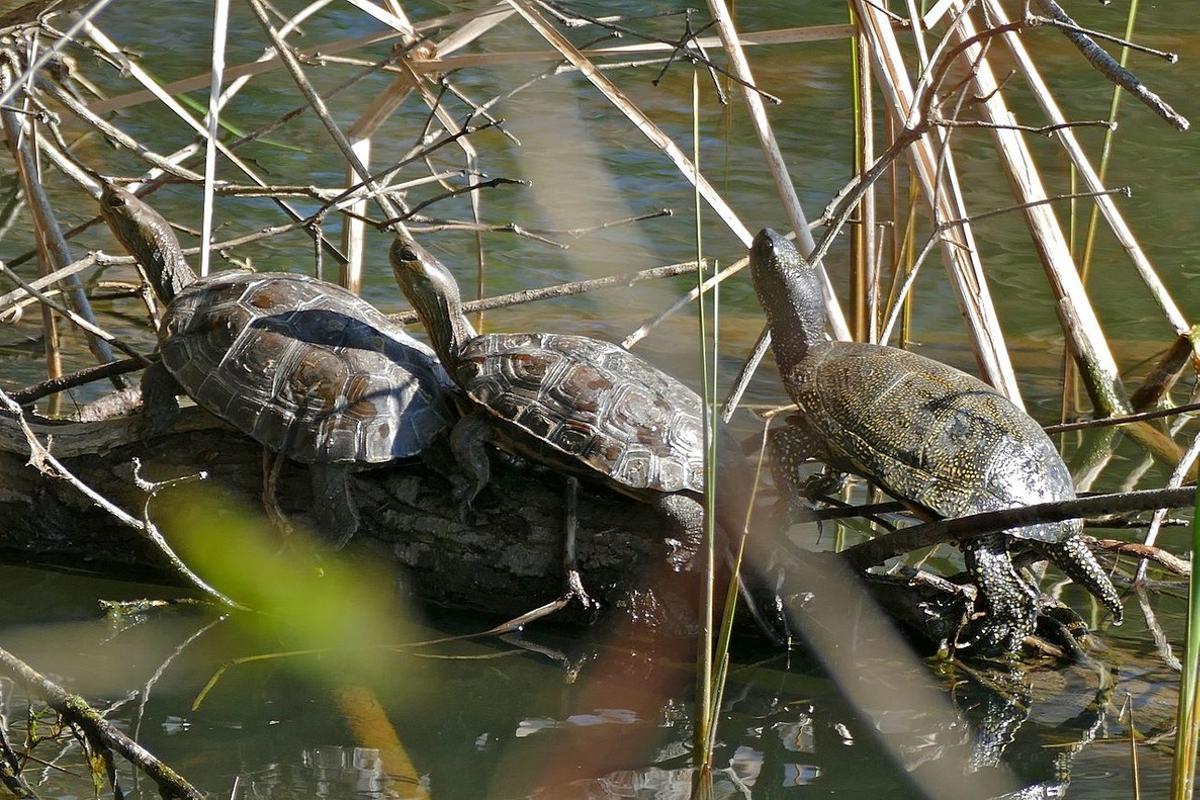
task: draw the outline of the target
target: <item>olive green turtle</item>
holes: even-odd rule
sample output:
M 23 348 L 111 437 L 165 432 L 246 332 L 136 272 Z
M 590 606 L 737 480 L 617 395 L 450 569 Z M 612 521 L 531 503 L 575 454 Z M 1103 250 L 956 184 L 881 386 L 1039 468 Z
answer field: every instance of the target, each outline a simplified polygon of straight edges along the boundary
M 752 241 L 750 260 L 756 294 L 768 316 L 778 370 L 785 387 L 799 408 L 786 434 L 775 443 L 790 475 L 795 464 L 810 457 L 837 470 L 859 475 L 929 516 L 954 517 L 1076 497 L 1071 475 L 1051 440 L 1031 417 L 986 384 L 952 367 L 907 351 L 879 345 L 827 340 L 825 308 L 817 270 L 803 259 L 792 242 L 766 228 Z M 1115 588 L 1081 537 L 1082 523 L 1076 520 L 1028 526 L 962 540 L 961 547 L 987 613 L 971 634 L 970 644 L 991 652 L 1017 653 L 1023 638 L 1034 631 L 1039 595 L 1012 564 L 1011 550 L 1031 547 L 1096 596 L 1120 624 L 1123 609 Z

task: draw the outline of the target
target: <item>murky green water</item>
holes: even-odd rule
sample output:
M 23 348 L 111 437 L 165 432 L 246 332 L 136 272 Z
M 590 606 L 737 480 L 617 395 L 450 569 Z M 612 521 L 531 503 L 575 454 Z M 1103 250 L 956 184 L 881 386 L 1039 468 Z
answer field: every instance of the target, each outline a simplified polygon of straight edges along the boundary
M 684 797 L 689 779 L 685 751 L 692 732 L 690 651 L 651 653 L 599 629 L 586 638 L 549 628 L 512 641 L 461 643 L 405 654 L 278 660 L 235 665 L 194 711 L 191 704 L 217 668 L 232 659 L 284 647 L 235 622 L 187 609 L 168 609 L 115 622 L 97 615 L 96 599 L 173 596 L 171 590 L 20 568 L 0 568 L 0 644 L 112 712 L 109 717 L 212 795 L 242 798 L 373 797 Z M 1085 668 L 1032 670 L 1008 689 L 1026 701 L 1015 711 L 967 672 L 901 665 L 872 638 L 847 637 L 842 648 L 867 678 L 830 679 L 807 653 L 756 661 L 752 650 L 741 652 L 724 697 L 717 755 L 719 796 L 987 796 L 1017 785 L 1070 783 L 1069 797 L 1130 797 L 1129 724 L 1117 711 L 1132 696 L 1138 732 L 1147 737 L 1168 732 L 1173 724 L 1175 676 L 1158 656 L 1136 601 L 1128 599 L 1126 625 L 1102 631 L 1117 682 L 1106 711 L 1095 711 L 1099 676 Z M 485 220 L 553 230 L 578 228 L 670 207 L 677 216 L 591 233 L 562 250 L 503 233 L 488 235 L 487 294 L 687 260 L 694 255 L 691 192 L 674 168 L 580 78 L 545 79 L 496 109 L 521 148 L 491 130 L 476 139 L 488 175 L 532 179 L 532 186 L 491 189 L 482 198 Z M 846 41 L 756 48 L 750 56 L 760 84 L 785 102 L 769 112 L 807 212 L 815 217 L 847 176 L 851 128 Z M 1194 298 L 1198 147 L 1127 97 L 1109 184 L 1134 187 L 1122 208 L 1185 314 L 1200 312 Z M 976 232 L 1026 401 L 1040 421 L 1058 417 L 1062 338 L 1041 271 L 1019 218 L 1004 215 L 979 224 Z M 1114 242 L 1100 234 L 1090 291 L 1130 386 L 1171 339 L 1169 330 Z M 105 11 L 100 24 L 164 79 L 184 78 L 207 68 L 208 3 L 175 3 L 169 18 L 146 3 L 124 2 Z M 690 285 L 682 279 L 489 313 L 494 329 L 568 330 L 619 340 Z M 705 170 L 751 228 L 785 222 L 739 104 L 730 130 L 709 91 L 703 113 Z M 1134 69 L 1185 115 L 1200 118 L 1190 57 L 1200 56 L 1200 22 L 1161 5 L 1143 8 L 1139 39 L 1184 55 L 1179 66 L 1135 57 Z M 341 180 L 340 159 L 317 120 L 305 116 L 278 135 L 303 153 L 260 144 L 245 150 L 278 181 L 334 185 Z M 922 352 L 969 369 L 973 366 L 945 274 L 932 259 L 921 277 L 913 336 Z M 1039 30 L 1026 36 L 1070 117 L 1095 119 L 1107 113 L 1109 90 L 1056 34 Z M 655 88 L 656 66 L 618 73 L 621 87 L 681 144 L 688 142 L 690 69 L 676 65 Z M 961 133 L 955 154 L 972 211 L 1012 203 L 986 134 Z M 746 279 L 722 289 L 723 380 L 728 381 L 762 323 Z M 0 330 L 0 377 L 7 388 L 39 377 L 40 324 L 33 314 Z M 289 78 L 277 71 L 250 83 L 233 107 L 230 119 L 247 130 L 271 120 L 299 103 Z M 824 2 L 761 2 L 740 10 L 741 25 L 749 30 L 844 22 L 844 7 Z M 666 322 L 638 351 L 695 384 L 694 318 L 686 313 Z M 145 104 L 122 111 L 116 122 L 165 153 L 190 141 L 184 128 Z M 336 5 L 305 25 L 304 46 L 379 31 L 378 25 L 348 6 Z M 488 98 L 540 72 L 541 62 L 465 71 L 455 78 L 474 98 Z M 312 269 L 309 240 L 298 234 L 241 250 L 260 268 Z M 375 163 L 392 161 L 409 147 L 426 120 L 424 107 L 410 98 L 376 144 Z M 266 201 L 224 199 L 219 208 L 220 239 L 282 221 Z M 402 306 L 385 264 L 386 239 L 370 234 L 366 296 L 389 311 Z M 468 286 L 473 279 L 471 234 L 443 233 L 423 237 Z M 1169 776 L 1171 738 L 1140 750 L 1143 796 L 1161 796 Z M 470 51 L 541 50 L 544 45 L 520 22 L 508 22 Z M 262 37 L 244 7 L 235 7 L 230 63 L 255 59 Z M 1093 488 L 1119 488 L 1146 456 L 1125 441 Z M 93 138 L 80 145 L 80 158 L 112 172 L 135 173 L 136 161 Z M 46 180 L 65 225 L 92 214 L 78 191 L 54 174 Z M 172 187 L 155 194 L 155 204 L 174 219 L 200 219 L 195 189 Z M 346 127 L 387 82 L 373 77 L 330 104 Z M 1031 140 L 1052 191 L 1070 191 L 1063 158 L 1049 140 Z M 109 328 L 153 346 L 136 326 L 137 307 L 123 301 L 99 307 Z M 742 250 L 716 217 L 705 215 L 706 251 L 728 263 Z M 1151 597 L 1170 642 L 1182 642 L 1181 601 L 1166 592 Z M 1072 9 L 1087 26 L 1119 32 L 1127 4 Z M 88 782 L 46 768 L 45 796 L 83 795 Z M 775 403 L 783 396 L 769 364 L 752 385 L 750 401 Z M 477 619 L 429 619 L 429 636 L 477 630 Z M 0 709 L 11 721 L 24 715 L 20 693 L 2 680 Z M 1009 98 L 1024 123 L 1043 121 L 1015 81 Z M 0 244 L 8 260 L 30 247 L 29 231 L 18 226 Z M 406 3 L 417 20 L 473 4 Z M 435 206 L 436 215 L 465 220 L 470 208 L 460 199 Z M 836 286 L 846 286 L 844 245 L 828 261 Z M 328 90 L 353 69 L 333 66 L 315 77 Z M 79 249 L 115 246 L 97 230 L 79 238 Z M 1137 485 L 1161 486 L 1170 471 L 1156 464 Z M 113 96 L 133 89 L 110 72 L 99 79 Z M 675 38 L 677 19 L 642 24 Z M 81 773 L 79 749 L 68 749 L 60 764 Z M 436 162 L 461 167 L 460 153 L 447 148 Z M 1097 153 L 1100 134 L 1087 129 L 1079 135 Z M 429 638 L 395 620 L 401 638 Z M 1088 600 L 1072 587 L 1065 597 L 1080 609 Z M 647 10 L 633 3 L 607 3 L 599 9 Z M 812 543 L 812 531 L 796 529 L 797 540 Z M 1168 547 L 1183 538 L 1168 529 Z

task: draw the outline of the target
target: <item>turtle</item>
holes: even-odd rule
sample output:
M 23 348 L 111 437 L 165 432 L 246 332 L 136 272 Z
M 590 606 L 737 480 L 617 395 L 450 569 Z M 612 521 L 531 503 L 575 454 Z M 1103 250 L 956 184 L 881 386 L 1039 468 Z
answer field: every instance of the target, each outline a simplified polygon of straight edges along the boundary
M 352 470 L 416 456 L 456 418 L 446 395 L 454 386 L 431 350 L 367 302 L 342 287 L 301 274 L 281 272 L 257 273 L 230 269 L 198 278 L 188 265 L 170 224 L 145 202 L 124 189 L 107 183 L 100 198 L 100 212 L 116 237 L 134 258 L 165 308 L 158 330 L 160 361 L 145 371 L 141 385 L 147 436 L 167 430 L 178 410 L 177 395 L 182 394 L 277 454 L 309 465 L 313 491 L 312 508 L 320 529 L 342 548 L 360 525 L 348 480 Z
M 948 517 L 1076 498 L 1072 478 L 1057 448 L 1033 418 L 987 384 L 946 364 L 900 349 L 873 344 L 827 340 L 826 315 L 817 269 L 806 262 L 789 239 L 766 227 L 756 235 L 749 252 L 754 289 L 771 326 L 774 355 L 782 382 L 799 410 L 776 445 L 790 462 L 810 457 L 838 471 L 858 474 L 927 517 Z M 974 625 L 963 645 L 987 653 L 1016 654 L 1024 637 L 1035 629 L 1039 592 L 1021 576 L 1011 559 L 1013 550 L 1031 548 L 1099 599 L 1120 625 L 1123 610 L 1117 591 L 1081 537 L 1081 521 L 1038 524 L 965 539 L 959 543 L 986 612 Z
M 407 235 L 395 238 L 389 256 L 397 282 L 425 326 L 435 351 L 459 388 L 460 418 L 450 434 L 451 451 L 467 479 L 460 492 L 459 503 L 468 508 L 489 480 L 489 461 L 484 442 L 576 477 L 600 482 L 627 496 L 649 504 L 665 517 L 671 530 L 669 564 L 678 571 L 689 568 L 703 538 L 704 445 L 701 398 L 679 380 L 615 344 L 581 335 L 530 332 L 477 334 L 463 311 L 459 289 L 449 269 Z M 775 643 L 786 644 L 790 638 L 779 600 L 762 585 L 743 577 L 738 588 L 760 627 Z M 717 503 L 718 519 L 725 534 L 743 529 L 735 509 L 746 507 L 740 489 L 729 489 Z M 736 445 L 722 432 L 723 449 L 732 454 Z

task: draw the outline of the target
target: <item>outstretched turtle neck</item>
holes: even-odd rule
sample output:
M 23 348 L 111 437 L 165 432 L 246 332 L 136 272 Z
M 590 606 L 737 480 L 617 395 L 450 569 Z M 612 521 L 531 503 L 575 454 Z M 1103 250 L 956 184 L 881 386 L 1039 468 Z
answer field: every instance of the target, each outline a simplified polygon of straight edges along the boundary
M 166 219 L 136 196 L 122 188 L 106 184 L 100 199 L 101 215 L 124 248 L 137 261 L 145 279 L 150 283 L 161 302 L 167 304 L 181 291 L 196 280 L 196 275 L 187 263 L 178 240 Z
M 789 370 L 805 359 L 811 349 L 827 340 L 825 332 L 827 319 L 818 270 L 805 261 L 791 241 L 770 228 L 765 228 L 755 237 L 750 250 L 750 263 L 756 294 L 767 315 L 772 334 L 772 345 L 780 372 Z

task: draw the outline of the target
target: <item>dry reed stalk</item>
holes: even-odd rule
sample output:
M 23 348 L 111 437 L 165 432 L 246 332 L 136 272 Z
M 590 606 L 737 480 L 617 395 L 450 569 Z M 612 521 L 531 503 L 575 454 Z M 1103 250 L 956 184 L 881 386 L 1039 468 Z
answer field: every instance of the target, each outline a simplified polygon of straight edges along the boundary
M 383 90 L 352 125 L 347 133 L 352 148 L 365 167 L 370 167 L 371 140 L 381 126 L 397 109 L 415 86 L 414 77 L 424 71 L 421 61 L 453 52 L 469 44 L 509 17 L 514 12 L 501 8 L 497 12 L 473 18 L 429 49 L 418 48 L 406 55 L 407 68 Z M 355 293 L 361 293 L 361 279 L 365 233 L 365 224 L 356 216 L 365 213 L 366 203 L 365 199 L 351 206 L 343 225 L 342 246 L 348 262 L 343 266 L 341 283 Z M 347 186 L 363 180 L 348 163 L 346 173 Z M 415 37 L 405 40 L 406 44 L 415 41 Z
M 347 133 L 351 150 L 363 166 L 369 168 L 371 158 L 372 138 L 378 129 L 404 101 L 415 85 L 410 75 L 402 74 L 396 78 L 378 95 L 371 102 L 363 113 L 351 126 Z M 355 201 L 348 209 L 349 213 L 344 219 L 342 230 L 342 249 L 347 261 L 341 267 L 340 284 L 356 294 L 361 294 L 364 251 L 365 247 L 365 223 L 360 217 L 366 213 L 367 201 L 365 197 Z M 408 47 L 417 40 L 417 35 L 406 15 L 397 7 L 398 12 L 392 15 L 396 24 L 389 24 L 399 35 L 402 45 Z M 349 160 L 345 169 L 347 187 L 366 181 L 369 175 L 358 172 Z
M 218 140 L 221 90 L 225 65 L 225 54 L 229 9 L 229 0 L 214 0 L 210 91 L 208 111 L 206 118 L 207 128 L 203 193 L 201 235 L 201 256 L 199 264 L 199 274 L 204 277 L 210 272 L 211 252 L 209 245 L 212 237 L 214 210 L 214 194 L 213 189 L 216 177 L 217 157 L 216 144 Z
M 1129 413 L 1130 407 L 1115 361 L 1083 285 L 1068 244 L 1051 206 L 1043 201 L 1048 197 L 1033 159 L 1021 132 L 1012 128 L 1017 121 L 1008 109 L 984 51 L 975 43 L 964 50 L 962 56 L 972 67 L 971 74 L 978 96 L 984 99 L 976 105 L 985 121 L 990 123 L 999 159 L 1007 175 L 1015 198 L 1022 204 L 1027 227 L 1045 271 L 1058 309 L 1070 304 L 1074 323 L 1062 325 L 1068 347 L 1079 365 L 1090 396 L 1100 401 L 1100 411 L 1106 415 Z M 968 14 L 962 12 L 948 34 L 952 42 L 962 43 L 977 33 Z
M 746 104 L 750 122 L 764 155 L 766 165 L 770 173 L 801 252 L 806 254 L 811 252 L 816 244 L 766 113 L 761 94 L 751 88 L 756 84 L 733 20 L 723 0 L 708 0 L 708 6 L 729 61 L 730 70 L 739 83 L 738 88 Z M 823 289 L 833 334 L 837 339 L 850 340 L 851 334 L 835 292 L 822 267 Z
M 752 240 L 751 233 L 717 191 L 703 176 L 698 174 L 692 162 L 675 143 L 578 49 L 552 25 L 545 19 L 529 0 L 508 0 L 511 6 L 529 23 L 532 28 L 574 66 L 656 146 L 666 155 L 689 182 L 695 182 L 703 198 L 747 248 Z
M 494 52 L 431 59 L 418 65 L 420 72 L 448 72 L 461 68 L 522 64 L 540 61 L 557 61 L 562 55 L 554 50 Z M 747 46 L 756 46 L 842 39 L 852 35 L 854 27 L 847 25 L 829 25 L 770 30 L 741 34 L 740 41 Z M 354 38 L 338 40 L 298 51 L 305 60 L 357 50 L 370 45 L 390 41 L 400 37 L 396 30 Z M 591 58 L 666 53 L 673 49 L 668 45 L 653 43 L 587 48 L 584 53 Z M 98 114 L 130 107 L 154 100 L 155 96 L 150 90 L 140 90 L 88 104 Z M 226 78 L 235 78 L 266 73 L 281 68 L 278 56 L 270 59 L 237 65 L 226 70 Z M 207 88 L 211 75 L 204 73 L 162 85 L 172 95 Z M 484 16 L 474 12 L 428 20 L 413 26 L 418 33 Z M 721 43 L 718 37 L 700 37 L 700 44 L 705 47 L 719 47 Z M 499 12 L 490 10 L 486 14 L 491 15 Z
M 410 77 L 405 74 L 396 78 L 376 96 L 347 132 L 352 149 L 363 165 L 370 167 L 372 139 L 378 129 L 407 97 L 413 87 Z M 361 216 L 366 213 L 367 199 L 362 197 L 346 208 L 350 214 L 343 221 L 341 242 L 346 261 L 342 266 L 339 283 L 356 294 L 361 294 L 361 288 L 366 226 Z M 346 186 L 356 185 L 366 177 L 358 173 L 348 162 L 346 168 Z
M 942 252 L 960 304 L 967 320 L 975 353 L 985 379 L 1015 403 L 1021 404 L 1020 393 L 989 291 L 970 225 L 964 224 L 946 232 Z M 902 124 L 914 111 L 915 95 L 890 20 L 871 2 L 855 0 L 855 10 L 866 29 L 878 81 L 892 112 Z M 952 161 L 947 161 L 944 183 L 937 182 L 939 155 L 930 135 L 918 139 L 908 151 L 927 201 L 937 203 L 937 219 L 958 219 L 966 216 Z M 934 137 L 940 139 L 943 134 L 933 131 Z
M 298 59 L 271 23 L 266 11 L 260 0 L 248 0 L 249 5 L 266 33 L 283 59 L 285 66 L 316 116 L 320 119 L 335 144 L 349 163 L 358 173 L 366 176 L 364 182 L 371 192 L 372 198 L 389 220 L 397 217 L 397 207 L 381 189 L 377 178 L 370 173 L 356 156 L 350 143 L 332 117 L 323 99 L 308 80 Z
M 860 223 L 857 228 L 862 256 L 862 279 L 863 291 L 861 340 L 874 343 L 878 341 L 879 328 L 878 307 L 880 272 L 876 249 L 877 221 L 875 188 L 872 184 L 859 202 L 859 215 Z M 864 57 L 868 44 L 865 34 L 860 29 L 855 39 L 858 55 L 858 65 L 856 87 L 857 107 L 860 112 L 857 139 L 858 170 L 861 177 L 875 160 L 873 102 L 872 97 L 871 70 L 866 66 Z
M 91 40 L 102 50 L 121 65 L 157 99 L 197 134 L 207 139 L 207 131 L 204 125 L 196 119 L 138 64 L 132 60 L 106 35 L 89 22 L 83 29 Z M 268 185 L 245 161 L 240 158 L 227 146 L 218 140 L 216 144 L 217 150 L 253 182 L 262 186 Z M 306 231 L 320 242 L 325 250 L 340 260 L 343 258 L 339 250 L 311 227 L 305 227 Z M 277 198 L 272 201 L 294 222 L 305 218 L 289 204 Z
M 18 178 L 32 215 L 40 268 L 44 277 L 74 262 L 43 187 L 32 140 L 36 134 L 33 124 L 10 109 L 0 111 L 8 145 L 17 169 Z M 89 349 L 100 363 L 113 361 L 115 357 L 111 348 L 102 336 L 98 335 L 91 306 L 77 273 L 71 272 L 62 275 L 64 293 L 80 318 L 91 326 L 91 330 L 85 329 Z M 62 375 L 57 326 L 49 307 L 43 307 L 43 322 L 46 334 L 48 377 L 54 378 Z M 0 81 L 7 82 L 13 80 L 11 70 L 4 68 Z M 124 382 L 118 379 L 113 384 L 122 389 Z M 5 270 L 11 278 L 14 274 Z
M 686 180 L 693 183 L 704 199 L 743 244 L 748 248 L 752 240 L 751 233 L 717 191 L 695 168 L 691 161 L 674 142 L 580 51 L 555 28 L 547 22 L 528 0 L 507 0 L 512 7 L 548 42 L 574 66 L 654 144 L 670 159 Z M 725 269 L 679 299 L 665 311 L 641 326 L 622 341 L 622 347 L 630 348 L 647 335 L 658 323 L 708 289 L 741 269 L 749 262 L 742 258 L 732 267 Z M 769 341 L 770 331 L 765 326 L 759 341 Z M 736 404 L 727 404 L 730 413 Z M 740 392 L 735 386 L 735 395 Z
M 1194 463 L 1200 455 L 1200 435 L 1197 435 L 1173 471 L 1167 483 L 1168 488 L 1179 488 L 1188 476 Z M 1156 509 L 1143 541 L 1144 546 L 1153 547 L 1166 514 L 1166 509 Z M 1145 581 L 1148 562 L 1144 560 L 1140 563 L 1135 576 L 1135 582 L 1140 583 Z
M 101 252 L 95 252 L 78 259 L 63 267 L 29 282 L 29 286 L 36 290 L 44 289 L 59 281 L 95 266 L 132 265 L 136 261 L 130 256 L 109 256 Z M 31 296 L 24 288 L 17 288 L 0 296 L 0 317 L 10 309 Z
M 55 82 L 46 80 L 33 89 L 34 97 L 43 97 L 46 92 L 65 107 L 83 123 L 94 128 L 116 143 L 136 154 L 152 165 L 172 176 L 187 181 L 200 182 L 204 179 L 203 175 L 179 166 L 175 159 L 165 157 L 146 147 L 118 126 L 99 116 Z
M 1185 334 L 1190 326 L 1158 276 L 1156 271 L 1110 196 L 1097 194 L 1095 202 L 1119 242 L 1129 255 L 1139 275 L 1162 310 L 1176 334 Z M 1034 96 L 1049 120 L 1056 124 L 1064 124 L 1066 119 L 1019 36 L 1010 33 L 1001 35 L 1014 57 L 1016 66 L 1033 91 Z M 1071 128 L 1065 127 L 1055 132 L 1087 188 L 1095 192 L 1103 191 L 1103 184 Z M 1009 20 L 998 0 L 983 0 L 987 10 L 1000 25 Z

